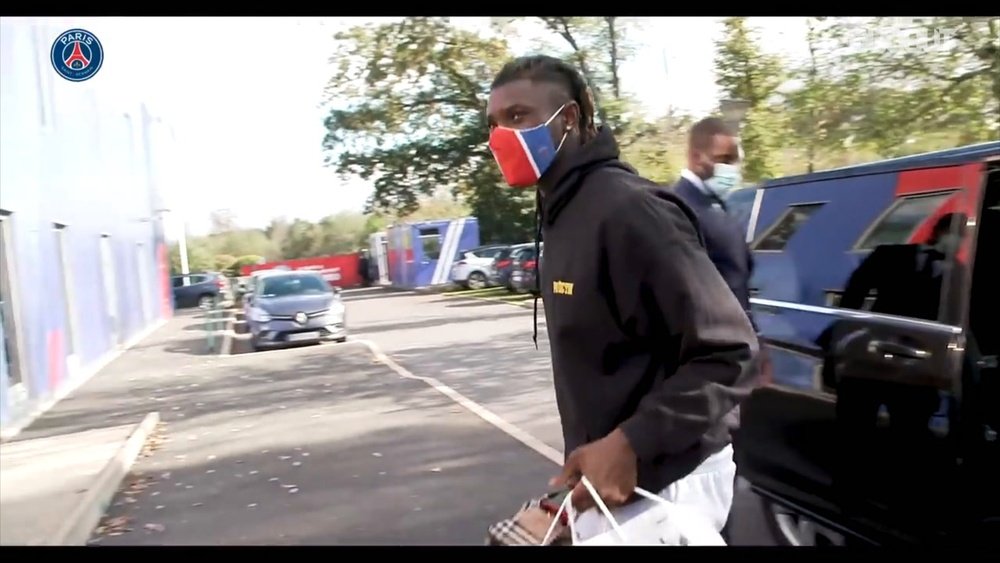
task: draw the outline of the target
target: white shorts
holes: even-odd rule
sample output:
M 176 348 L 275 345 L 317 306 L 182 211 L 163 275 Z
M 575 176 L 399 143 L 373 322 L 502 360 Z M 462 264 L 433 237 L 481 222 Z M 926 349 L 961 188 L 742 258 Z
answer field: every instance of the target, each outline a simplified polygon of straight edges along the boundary
M 732 446 L 728 445 L 722 450 L 708 458 L 687 476 L 669 485 L 658 493 L 659 496 L 674 503 L 688 506 L 697 510 L 706 516 L 715 526 L 717 531 L 721 531 L 727 521 L 733 500 L 736 471 Z M 579 514 L 575 524 L 576 531 L 580 539 L 584 540 L 613 529 L 611 525 L 599 509 L 595 507 Z M 644 498 L 610 511 L 618 523 L 622 524 L 656 505 L 653 501 Z

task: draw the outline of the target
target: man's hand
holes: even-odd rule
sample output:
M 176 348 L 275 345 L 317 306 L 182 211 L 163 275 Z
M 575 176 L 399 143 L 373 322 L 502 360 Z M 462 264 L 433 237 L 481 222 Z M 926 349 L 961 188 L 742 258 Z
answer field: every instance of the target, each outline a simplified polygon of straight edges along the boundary
M 591 495 L 581 481 L 581 476 L 586 475 L 602 499 L 609 507 L 622 505 L 631 497 L 637 484 L 636 456 L 625 435 L 620 429 L 616 429 L 606 437 L 576 449 L 568 457 L 561 474 L 550 481 L 550 486 L 559 486 L 572 487 L 572 505 L 579 511 L 585 510 L 595 505 Z

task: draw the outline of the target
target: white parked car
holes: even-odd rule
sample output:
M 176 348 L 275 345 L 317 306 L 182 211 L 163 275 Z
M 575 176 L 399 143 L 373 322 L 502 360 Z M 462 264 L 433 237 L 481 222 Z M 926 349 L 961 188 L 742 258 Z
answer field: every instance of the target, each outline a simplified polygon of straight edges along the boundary
M 461 252 L 461 258 L 453 264 L 451 271 L 450 278 L 454 284 L 471 289 L 480 289 L 489 286 L 490 268 L 495 257 L 505 249 L 507 245 L 484 246 Z

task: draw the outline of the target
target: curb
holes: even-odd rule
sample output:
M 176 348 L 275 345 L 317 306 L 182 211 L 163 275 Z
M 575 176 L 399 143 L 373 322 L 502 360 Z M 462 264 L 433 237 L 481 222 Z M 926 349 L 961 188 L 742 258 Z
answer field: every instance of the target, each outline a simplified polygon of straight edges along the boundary
M 81 500 L 68 516 L 54 536 L 43 545 L 86 545 L 118 490 L 122 482 L 141 452 L 147 440 L 160 421 L 159 413 L 154 411 L 148 414 L 137 426 L 115 456 L 98 475 L 95 484 L 89 488 Z

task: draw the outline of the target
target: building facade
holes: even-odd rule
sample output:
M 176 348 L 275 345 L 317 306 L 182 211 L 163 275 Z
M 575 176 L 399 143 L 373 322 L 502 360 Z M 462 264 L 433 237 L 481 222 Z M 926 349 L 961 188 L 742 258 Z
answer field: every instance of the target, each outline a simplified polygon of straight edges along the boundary
M 165 126 L 140 100 L 130 99 L 105 81 L 102 85 L 100 72 L 88 82 L 68 82 L 55 72 L 49 58 L 53 42 L 64 29 L 50 21 L 32 18 L 4 18 L 0 23 L 0 302 L 0 431 L 8 437 L 89 378 L 125 348 L 168 318 L 173 310 L 163 229 L 163 206 L 157 179 L 163 164 L 158 156 Z

